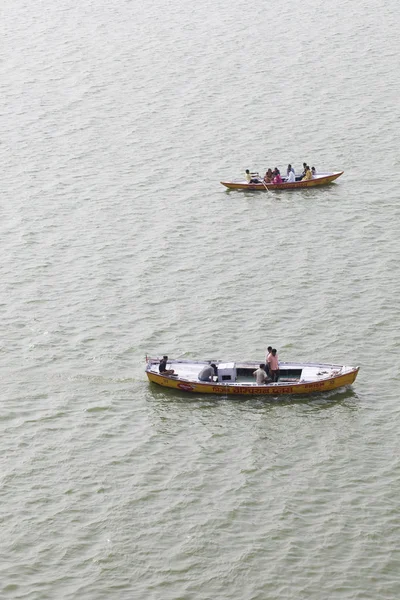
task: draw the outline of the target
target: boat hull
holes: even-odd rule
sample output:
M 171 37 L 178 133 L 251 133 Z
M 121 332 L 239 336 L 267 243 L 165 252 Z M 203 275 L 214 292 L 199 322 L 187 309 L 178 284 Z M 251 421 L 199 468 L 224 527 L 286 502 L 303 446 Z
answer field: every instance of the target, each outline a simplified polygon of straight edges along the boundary
M 329 184 L 335 180 L 343 174 L 343 170 L 339 172 L 325 174 L 309 180 L 302 181 L 298 181 L 291 183 L 284 182 L 280 184 L 264 183 L 256 183 L 250 184 L 243 181 L 221 181 L 220 183 L 229 189 L 256 191 L 266 191 L 289 190 L 312 188 Z
M 360 367 L 354 367 L 346 368 L 346 372 L 331 376 L 318 381 L 286 382 L 282 382 L 259 385 L 252 383 L 237 383 L 203 382 L 177 376 L 162 375 L 154 369 L 155 362 L 149 362 L 147 366 L 146 371 L 149 381 L 158 385 L 172 389 L 197 394 L 232 395 L 250 395 L 271 396 L 286 395 L 311 394 L 331 391 L 337 389 L 351 385 L 355 381 Z M 171 366 L 179 366 L 175 364 Z M 256 368 L 256 363 L 253 368 Z

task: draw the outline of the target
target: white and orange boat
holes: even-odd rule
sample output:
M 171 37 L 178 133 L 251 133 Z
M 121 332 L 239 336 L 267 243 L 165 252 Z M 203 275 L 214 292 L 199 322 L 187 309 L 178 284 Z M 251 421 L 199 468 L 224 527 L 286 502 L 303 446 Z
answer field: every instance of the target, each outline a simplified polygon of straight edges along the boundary
M 258 385 L 253 374 L 262 361 L 235 361 L 229 362 L 217 360 L 210 360 L 202 361 L 182 359 L 169 359 L 167 365 L 168 370 L 174 370 L 174 375 L 159 373 L 160 358 L 147 358 L 146 371 L 149 381 L 165 387 L 197 394 L 240 395 L 266 395 L 275 396 L 279 395 L 310 394 L 329 391 L 348 386 L 354 382 L 359 371 L 359 367 L 322 363 L 279 362 L 279 377 L 277 382 Z M 198 376 L 203 367 L 215 364 L 216 368 L 216 374 L 211 381 L 204 382 L 199 380 Z
M 329 172 L 319 173 L 309 180 L 302 180 L 296 177 L 296 181 L 291 183 L 286 182 L 286 178 L 282 178 L 282 183 L 278 184 L 269 183 L 265 183 L 262 177 L 257 173 L 251 173 L 253 179 L 259 179 L 258 183 L 249 183 L 244 179 L 239 179 L 231 181 L 221 181 L 220 183 L 229 189 L 254 191 L 253 190 L 263 191 L 292 190 L 310 188 L 326 185 L 331 183 L 343 174 L 344 171 L 339 171 L 337 172 Z

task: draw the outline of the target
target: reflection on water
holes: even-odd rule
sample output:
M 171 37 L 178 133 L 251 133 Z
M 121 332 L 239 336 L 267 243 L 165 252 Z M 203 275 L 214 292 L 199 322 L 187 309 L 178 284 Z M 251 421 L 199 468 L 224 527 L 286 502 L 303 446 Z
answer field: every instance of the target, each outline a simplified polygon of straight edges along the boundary
M 332 405 L 341 403 L 348 406 L 348 408 L 356 409 L 358 397 L 354 389 L 350 387 L 342 390 L 335 390 L 314 394 L 284 395 L 275 396 L 269 395 L 261 396 L 227 394 L 216 395 L 212 394 L 200 394 L 190 393 L 175 389 L 160 386 L 152 382 L 149 382 L 148 397 L 149 401 L 154 400 L 158 402 L 167 402 L 169 405 L 175 402 L 178 404 L 186 403 L 190 406 L 202 407 L 206 406 L 209 407 L 216 406 L 222 402 L 245 403 L 250 407 L 261 407 L 270 404 L 279 404 L 283 406 L 294 404 L 306 404 L 319 409 L 329 408 Z
M 275 194 L 281 199 L 283 195 L 289 197 L 294 196 L 298 196 L 302 198 L 313 198 L 317 195 L 322 196 L 331 195 L 335 192 L 335 188 L 341 184 L 333 182 L 326 186 L 303 188 L 289 190 L 285 189 L 279 190 L 267 190 L 257 189 L 253 190 L 239 189 L 229 189 L 225 188 L 221 191 L 228 195 L 235 194 L 240 194 L 251 199 L 256 195 L 273 197 Z

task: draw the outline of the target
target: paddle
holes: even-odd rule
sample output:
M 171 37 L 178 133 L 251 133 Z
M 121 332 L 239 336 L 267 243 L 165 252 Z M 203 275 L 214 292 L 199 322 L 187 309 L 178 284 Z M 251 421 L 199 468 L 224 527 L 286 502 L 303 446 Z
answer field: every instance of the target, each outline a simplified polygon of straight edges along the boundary
M 269 190 L 267 186 L 264 181 L 264 179 L 262 179 L 262 182 L 266 190 L 269 192 Z
M 254 176 L 259 178 L 259 183 L 261 180 L 261 182 L 264 186 L 267 191 L 269 192 L 269 190 L 265 183 L 263 178 L 261 178 L 258 172 L 256 173 L 251 173 L 251 176 L 254 177 Z
M 261 182 L 264 186 L 267 191 L 269 192 L 269 190 L 266 184 L 265 183 L 264 178 L 261 178 L 260 176 Z

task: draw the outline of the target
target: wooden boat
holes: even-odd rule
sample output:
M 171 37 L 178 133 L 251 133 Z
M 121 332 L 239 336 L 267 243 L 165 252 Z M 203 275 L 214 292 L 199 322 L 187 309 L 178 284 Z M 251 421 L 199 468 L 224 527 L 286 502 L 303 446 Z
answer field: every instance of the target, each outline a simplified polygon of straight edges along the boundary
M 265 191 L 276 190 L 290 190 L 310 188 L 329 184 L 342 175 L 344 171 L 340 171 L 338 172 L 331 172 L 319 173 L 311 179 L 303 181 L 296 177 L 296 182 L 288 183 L 284 177 L 283 182 L 280 184 L 265 183 L 260 175 L 256 174 L 256 177 L 252 174 L 254 178 L 259 178 L 259 183 L 248 183 L 245 179 L 230 181 L 221 181 L 220 183 L 229 189 L 246 190 L 252 191 L 255 190 Z
M 159 358 L 147 358 L 146 371 L 149 381 L 165 387 L 198 394 L 241 395 L 276 395 L 307 394 L 330 391 L 350 385 L 355 381 L 359 368 L 344 365 L 317 363 L 279 362 L 279 377 L 277 382 L 259 385 L 255 381 L 254 372 L 259 366 L 261 361 L 229 362 L 214 360 L 201 361 L 180 359 L 169 359 L 167 368 L 174 371 L 174 375 L 159 374 Z M 212 381 L 204 382 L 199 380 L 198 376 L 203 367 L 215 363 L 217 372 Z

